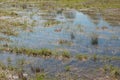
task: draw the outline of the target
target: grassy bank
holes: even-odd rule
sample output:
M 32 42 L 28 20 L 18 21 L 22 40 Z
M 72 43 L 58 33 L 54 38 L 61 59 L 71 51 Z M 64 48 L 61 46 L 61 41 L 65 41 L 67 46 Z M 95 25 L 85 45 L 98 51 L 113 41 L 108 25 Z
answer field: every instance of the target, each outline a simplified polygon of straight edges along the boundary
M 17 5 L 21 3 L 25 3 L 27 5 L 26 3 L 28 3 L 28 5 L 31 4 L 36 4 L 40 6 L 38 7 L 45 8 L 46 6 L 46 9 L 50 8 L 54 8 L 52 9 L 57 8 L 67 8 L 65 7 L 78 9 L 83 8 L 99 8 L 103 9 L 110 8 L 120 8 L 120 1 L 118 0 L 18 0 L 14 1 L 6 0 L 7 1 L 1 0 L 0 2 L 4 2 L 19 3 Z

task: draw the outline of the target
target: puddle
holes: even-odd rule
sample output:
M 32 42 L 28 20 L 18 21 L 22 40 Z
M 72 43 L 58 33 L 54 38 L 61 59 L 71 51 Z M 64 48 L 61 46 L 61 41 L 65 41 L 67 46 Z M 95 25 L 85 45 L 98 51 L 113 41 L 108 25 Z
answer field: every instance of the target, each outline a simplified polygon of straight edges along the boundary
M 87 15 L 82 13 L 82 12 L 75 11 L 73 12 L 75 15 L 73 16 L 71 12 L 70 15 L 73 17 L 68 16 L 65 15 L 67 14 L 59 14 L 53 17 L 53 20 L 60 21 L 61 23 L 48 27 L 44 27 L 44 23 L 51 19 L 44 18 L 41 16 L 42 12 L 41 14 L 29 12 L 23 12 L 25 13 L 19 12 L 18 14 L 22 16 L 23 19 L 28 19 L 29 24 L 30 23 L 34 20 L 37 24 L 34 28 L 33 26 L 32 32 L 22 31 L 20 29 L 20 33 L 17 37 L 13 36 L 9 36 L 8 38 L 13 42 L 9 42 L 9 45 L 19 47 L 36 48 L 34 49 L 46 48 L 58 50 L 67 50 L 71 52 L 71 55 L 75 58 L 70 58 L 69 60 L 62 60 L 56 59 L 52 57 L 50 58 L 36 57 L 30 56 L 23 54 L 16 54 L 5 52 L 0 52 L 0 61 L 7 66 L 11 65 L 18 68 L 22 68 L 24 72 L 28 74 L 31 77 L 35 75 L 36 71 L 42 71 L 47 74 L 47 77 L 57 78 L 62 79 L 66 76 L 63 75 L 67 75 L 72 77 L 72 78 L 76 77 L 76 79 L 82 79 L 91 80 L 96 78 L 100 75 L 105 76 L 105 74 L 96 74 L 99 73 L 99 69 L 105 67 L 103 66 L 107 64 L 110 65 L 114 65 L 114 66 L 119 68 L 120 64 L 119 60 L 105 61 L 92 61 L 94 60 L 80 61 L 76 59 L 75 59 L 76 54 L 82 53 L 85 54 L 83 53 L 95 54 L 93 53 L 105 55 L 120 56 L 120 33 L 119 26 L 114 28 L 114 26 L 112 26 L 108 23 L 100 16 L 97 21 L 97 23 L 96 23 Z M 24 65 L 20 65 L 22 60 L 24 63 Z M 1 42 L 3 45 L 7 43 L 5 42 Z M 70 71 L 66 71 L 69 70 L 70 68 Z
M 48 20 L 45 19 L 41 17 L 43 16 L 38 15 L 37 10 L 36 12 L 31 18 L 31 19 L 36 21 L 39 24 L 34 28 L 32 33 L 22 32 L 21 33 L 18 37 L 11 37 L 11 40 L 15 41 L 11 45 L 21 46 L 33 48 L 42 48 L 59 49 L 66 49 L 70 51 L 73 55 L 77 53 L 94 53 L 101 54 L 116 55 L 120 55 L 120 33 L 119 26 L 112 26 L 101 17 L 103 16 L 98 15 L 97 22 L 96 24 L 88 15 L 87 15 L 80 12 L 74 10 L 74 12 L 70 13 L 69 13 L 72 17 L 69 16 L 69 17 L 64 14 L 59 14 L 52 18 L 57 21 L 61 21 L 63 23 L 49 27 L 44 27 L 44 22 Z M 98 42 L 97 47 L 92 44 L 91 43 L 91 36 L 94 34 L 92 33 L 97 34 Z M 68 41 L 68 43 L 63 45 L 58 43 L 60 40 L 64 40 Z M 72 42 L 72 45 L 68 44 Z M 74 36 L 74 39 L 71 38 Z M 74 14 L 74 18 L 73 16 Z M 29 15 L 28 17 L 30 17 Z
M 19 10 L 15 12 L 20 18 L 13 18 L 15 17 L 6 16 L 0 17 L 2 19 L 12 19 L 15 21 L 19 21 L 23 22 L 26 19 L 28 24 L 35 22 L 36 25 L 31 27 L 32 31 L 31 32 L 27 31 L 19 30 L 20 34 L 17 36 L 9 36 L 2 34 L 0 34 L 0 36 L 4 38 L 8 38 L 9 41 L 7 45 L 6 42 L 8 41 L 0 41 L 0 44 L 3 45 L 8 46 L 8 45 L 12 46 L 21 47 L 25 47 L 33 49 L 47 48 L 55 50 L 62 51 L 60 50 L 70 51 L 72 57 L 71 58 L 67 60 L 63 60 L 57 59 L 53 56 L 48 58 L 35 56 L 30 56 L 23 54 L 15 54 L 8 52 L 4 52 L 0 51 L 0 63 L 2 63 L 6 65 L 7 66 L 11 65 L 20 68 L 22 67 L 25 72 L 29 75 L 31 76 L 35 75 L 36 69 L 40 69 L 40 71 L 46 72 L 48 76 L 56 77 L 57 75 L 58 79 L 60 77 L 62 78 L 56 80 L 68 80 L 63 77 L 66 76 L 68 72 L 70 74 L 67 76 L 76 77 L 77 75 L 77 78 L 72 80 L 86 79 L 84 80 L 92 80 L 98 77 L 103 76 L 109 76 L 100 72 L 103 72 L 98 70 L 100 69 L 98 68 L 104 68 L 104 67 L 107 63 L 109 66 L 112 65 L 119 68 L 120 66 L 120 60 L 118 59 L 105 60 L 102 58 L 104 60 L 99 60 L 99 59 L 95 61 L 90 58 L 90 59 L 84 61 L 77 60 L 77 58 L 75 58 L 76 54 L 82 53 L 83 54 L 87 53 L 91 55 L 95 54 L 114 57 L 116 56 L 120 57 L 120 25 L 111 25 L 111 23 L 107 22 L 101 14 L 103 13 L 95 13 L 98 15 L 94 15 L 90 16 L 81 12 L 79 12 L 75 10 L 68 10 L 61 12 L 59 12 L 59 14 L 53 12 L 47 13 L 48 12 L 43 12 L 36 8 L 31 8 L 27 9 L 27 8 L 23 10 Z M 53 24 L 55 25 L 52 25 L 52 22 L 50 22 L 51 24 L 48 24 L 48 27 L 43 26 L 47 21 L 54 21 Z M 21 61 L 24 61 L 23 65 L 21 65 Z M 5 7 L 9 7 L 9 5 Z M 70 67 L 70 72 L 69 70 Z

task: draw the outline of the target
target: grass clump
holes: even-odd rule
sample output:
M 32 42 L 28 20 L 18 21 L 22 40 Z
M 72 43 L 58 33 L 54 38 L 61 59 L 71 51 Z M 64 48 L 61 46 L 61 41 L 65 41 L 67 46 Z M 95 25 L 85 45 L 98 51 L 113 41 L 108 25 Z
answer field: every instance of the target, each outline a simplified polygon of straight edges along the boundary
M 69 52 L 67 51 L 63 51 L 62 53 L 62 57 L 66 58 L 70 58 L 71 56 Z
M 5 70 L 6 68 L 6 67 L 1 61 L 0 63 L 0 69 Z
M 17 13 L 9 11 L 10 10 L 6 11 L 8 10 L 0 10 L 0 17 L 1 15 L 0 20 L 0 33 L 1 33 L 8 36 L 17 36 L 19 33 L 18 29 L 25 30 L 26 30 L 31 27 L 35 26 L 35 22 L 33 22 L 30 24 L 29 25 L 28 20 L 23 19 L 25 20 L 21 20 L 22 18 L 21 17 L 17 15 Z
M 92 57 L 93 61 L 97 61 L 98 59 L 97 53 L 96 55 L 95 53 Z
M 6 78 L 6 77 L 5 73 L 0 73 L 0 79 L 5 80 Z
M 76 56 L 77 59 L 81 61 L 85 61 L 88 60 L 88 56 L 83 54 L 80 54 Z
M 65 66 L 65 71 L 70 71 L 71 67 L 69 66 Z
M 73 44 L 73 42 L 72 41 L 60 39 L 59 41 L 58 39 L 58 44 L 63 45 L 72 46 Z
M 13 12 L 14 11 L 0 9 L 0 16 L 8 16 L 17 17 L 19 15 L 17 13 Z
M 104 73 L 109 74 L 111 75 L 109 76 L 116 78 L 116 79 L 120 78 L 120 69 L 119 68 L 112 65 L 106 65 L 102 67 L 104 68 L 103 69 Z
M 48 20 L 48 21 L 44 23 L 44 27 L 48 27 L 53 26 L 60 24 L 60 22 L 58 21 L 52 20 Z
M 0 25 L 0 33 L 2 33 L 6 35 L 8 35 L 17 36 L 18 34 L 18 33 L 15 29 L 17 28 L 15 27 L 21 26 L 23 25 L 21 23 L 17 21 L 13 21 L 0 19 L 0 20 L 2 23 Z M 20 28 L 21 27 L 19 27 L 19 28 Z
M 11 41 L 9 38 L 0 36 L 0 41 L 12 42 Z
M 35 80 L 45 80 L 45 73 L 40 73 L 36 74 L 36 76 Z
M 118 56 L 113 56 L 105 55 L 101 55 L 93 54 L 95 55 L 91 55 L 91 59 L 94 61 L 100 60 L 105 61 L 109 61 L 107 62 L 118 60 L 120 60 L 120 57 Z
M 12 52 L 16 53 L 20 54 L 18 53 L 23 53 L 28 55 L 39 56 L 51 56 L 53 54 L 52 50 L 44 48 L 40 49 L 34 49 L 24 48 L 20 48 L 14 47 L 16 48 L 12 48 L 11 51 Z
M 42 55 L 47 56 L 51 56 L 52 55 L 52 51 L 48 49 L 43 48 L 43 50 L 42 48 L 39 54 Z

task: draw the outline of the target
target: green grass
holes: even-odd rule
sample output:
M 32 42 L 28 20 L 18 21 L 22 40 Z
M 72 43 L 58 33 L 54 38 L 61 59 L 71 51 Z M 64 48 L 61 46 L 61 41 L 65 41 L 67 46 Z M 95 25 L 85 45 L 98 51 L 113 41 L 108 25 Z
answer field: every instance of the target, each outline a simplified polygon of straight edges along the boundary
M 23 47 L 16 47 L 6 46 L 8 47 L 4 46 L 0 46 L 0 50 L 3 51 L 8 51 L 13 53 L 22 54 L 30 55 L 37 56 L 47 56 L 45 57 L 49 56 L 58 57 L 62 56 L 64 58 L 71 58 L 72 56 L 70 52 L 66 50 L 61 51 L 53 50 L 45 48 L 39 49 L 35 49 Z M 74 56 L 73 57 L 77 59 L 82 61 L 91 60 L 95 61 L 100 60 L 105 61 L 120 60 L 120 57 L 118 56 L 112 56 L 106 55 L 92 54 L 84 53 L 80 53 Z M 8 60 L 9 62 L 9 59 Z
M 118 79 L 120 78 L 119 75 L 120 77 L 120 68 L 116 67 L 112 65 L 105 65 L 104 67 L 103 65 L 103 70 L 105 74 L 110 74 L 111 77 Z
M 62 8 L 68 8 L 66 7 L 78 9 L 85 8 L 98 8 L 102 9 L 113 8 L 120 8 L 120 1 L 118 0 L 18 0 L 13 2 L 19 4 L 21 3 L 36 4 L 39 8 L 44 9 L 49 9 L 47 10 L 51 9 L 55 9 L 59 7 Z M 5 0 L 7 1 L 1 0 L 0 2 L 10 2 L 10 0 Z M 11 3 L 13 3 L 12 1 Z
M 5 73 L 0 73 L 0 79 L 4 79 L 5 80 L 6 78 L 6 77 Z
M 0 9 L 0 16 L 8 16 L 17 17 L 18 15 L 18 14 L 10 10 Z
M 71 69 L 71 67 L 69 66 L 65 66 L 65 71 L 70 71 Z
M 37 56 L 41 55 L 39 56 L 51 56 L 53 54 L 52 50 L 44 48 L 40 49 L 35 49 L 23 48 L 19 48 L 15 47 L 10 49 L 11 52 L 19 54 L 22 53 L 29 55 Z
M 44 27 L 48 27 L 53 26 L 60 24 L 60 22 L 58 21 L 52 20 L 48 20 L 48 21 L 44 23 Z
M 60 39 L 59 41 L 58 39 L 58 43 L 61 45 L 65 45 L 69 46 L 73 45 L 73 42 L 69 40 Z
M 94 54 L 91 58 L 94 60 L 92 61 L 97 61 L 100 57 L 99 58 L 97 54 Z
M 66 58 L 70 58 L 71 56 L 69 52 L 67 51 L 63 51 L 62 53 L 62 57 Z
M 84 54 L 80 54 L 76 55 L 76 58 L 81 61 L 85 61 L 89 59 L 89 56 Z
M 4 20 L 0 19 L 0 22 L 1 20 L 2 24 L 0 24 L 0 33 L 2 33 L 6 35 L 14 35 L 15 36 L 19 34 L 15 31 L 14 32 L 14 28 L 17 26 L 18 26 L 22 25 L 18 22 L 14 22 L 6 20 Z
M 37 74 L 36 75 L 36 79 L 34 80 L 45 80 L 44 77 L 45 79 L 45 74 L 43 73 L 39 73 Z

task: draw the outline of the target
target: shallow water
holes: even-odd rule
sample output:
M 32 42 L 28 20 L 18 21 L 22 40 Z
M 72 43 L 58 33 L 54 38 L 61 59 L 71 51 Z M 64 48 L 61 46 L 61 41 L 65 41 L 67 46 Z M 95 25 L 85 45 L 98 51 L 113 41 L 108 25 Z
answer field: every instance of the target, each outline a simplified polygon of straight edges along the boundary
M 31 13 L 31 11 L 28 10 L 23 12 L 18 12 L 18 13 L 21 17 L 26 18 L 28 19 L 28 23 L 30 23 L 33 21 L 34 21 L 38 24 L 34 27 L 33 28 L 33 32 L 28 32 L 20 30 L 20 34 L 17 37 L 13 36 L 9 36 L 10 40 L 14 41 L 13 42 L 9 42 L 9 45 L 20 47 L 36 48 L 40 49 L 41 48 L 47 48 L 59 50 L 66 50 L 70 51 L 73 56 L 80 53 L 87 53 L 92 54 L 97 53 L 95 54 L 111 55 L 113 56 L 118 55 L 116 56 L 120 55 L 120 26 L 112 26 L 107 22 L 104 20 L 100 14 L 95 17 L 98 17 L 94 20 L 89 16 L 81 12 L 76 11 L 74 10 L 66 12 L 62 14 L 60 14 L 52 15 L 52 19 L 58 21 L 62 22 L 58 24 L 53 26 L 48 27 L 44 27 L 44 22 L 48 21 L 51 17 L 51 14 L 40 12 L 42 11 L 34 10 Z M 86 75 L 87 71 L 90 72 L 89 69 L 94 69 L 99 68 L 106 64 L 111 64 L 115 66 L 120 66 L 119 60 L 114 60 L 110 62 L 101 62 L 103 61 L 94 62 L 93 60 L 83 61 L 79 61 L 73 58 L 69 60 L 65 61 L 63 60 L 59 60 L 51 57 L 46 59 L 41 57 L 35 57 L 29 56 L 22 54 L 19 55 L 6 52 L 0 52 L 0 61 L 7 65 L 11 65 L 10 64 L 18 67 L 19 68 L 20 67 L 19 62 L 19 61 L 23 60 L 27 63 L 23 66 L 24 68 L 24 70 L 28 73 L 33 73 L 31 69 L 31 66 L 42 69 L 50 75 L 54 76 L 54 72 L 55 74 L 57 73 L 64 72 L 66 66 L 72 66 L 73 68 L 73 73 L 76 69 L 77 67 L 78 74 L 82 73 L 83 71 Z M 91 37 L 94 35 L 92 34 L 97 34 L 98 38 L 98 44 L 96 45 L 92 45 L 91 42 Z M 59 43 L 60 40 L 64 40 L 67 41 L 62 44 Z M 48 14 L 47 18 L 42 16 L 42 14 Z M 11 59 L 11 63 L 8 62 L 9 57 Z M 61 30 L 57 32 L 56 30 Z M 32 13 L 32 17 L 31 15 Z
M 19 69 L 22 68 L 24 71 L 25 72 L 30 75 L 32 76 L 35 72 L 30 68 L 37 69 L 35 68 L 42 70 L 46 73 L 47 73 L 48 76 L 54 76 L 55 78 L 55 74 L 66 72 L 66 67 L 69 66 L 71 67 L 71 73 L 78 74 L 80 75 L 81 73 L 81 75 L 85 73 L 86 75 L 92 72 L 89 70 L 93 70 L 93 72 L 97 70 L 107 64 L 117 66 L 115 67 L 119 67 L 120 65 L 119 60 L 114 60 L 110 62 L 108 61 L 95 61 L 91 60 L 85 61 L 80 61 L 75 59 L 65 60 L 61 60 L 57 59 L 50 57 L 52 58 L 46 58 L 46 59 L 41 57 L 37 57 L 29 56 L 22 54 L 16 54 L 5 52 L 0 52 L 0 61 L 7 66 L 10 66 L 11 65 Z M 20 65 L 21 60 L 22 62 L 23 60 L 25 64 L 24 65 Z M 94 77 L 98 75 L 96 73 L 96 75 Z
M 25 19 L 25 21 L 26 19 L 28 24 L 35 22 L 36 24 L 37 25 L 33 26 L 32 31 L 26 30 L 27 31 L 19 30 L 20 34 L 17 36 L 9 36 L 9 37 L 2 34 L 0 34 L 0 36 L 8 38 L 13 42 L 7 42 L 10 46 L 33 48 L 39 48 L 37 49 L 43 48 L 47 48 L 60 51 L 63 50 L 67 50 L 71 52 L 72 56 L 70 59 L 61 59 L 53 57 L 45 58 L 47 57 L 34 56 L 30 56 L 20 53 L 17 54 L 8 52 L 0 51 L 0 64 L 2 63 L 6 65 L 7 66 L 13 66 L 18 68 L 23 68 L 23 71 L 27 73 L 30 77 L 35 75 L 35 69 L 39 69 L 44 72 L 47 73 L 48 76 L 53 77 L 61 77 L 61 79 L 56 79 L 59 80 L 68 80 L 68 78 L 66 79 L 63 77 L 68 73 L 69 73 L 68 77 L 75 77 L 77 78 L 72 80 L 82 80 L 80 79 L 87 80 L 92 80 L 98 77 L 107 76 L 108 78 L 108 75 L 102 73 L 101 68 L 103 69 L 105 65 L 113 65 L 113 67 L 120 67 L 120 60 L 105 60 L 99 59 L 95 61 L 91 59 L 81 61 L 76 58 L 75 59 L 76 54 L 83 53 L 83 54 L 87 53 L 88 55 L 95 54 L 109 55 L 116 56 L 120 56 L 120 25 L 110 25 L 113 23 L 108 23 L 101 14 L 96 12 L 97 15 L 92 15 L 84 14 L 83 12 L 79 12 L 75 10 L 67 10 L 60 14 L 44 12 L 36 8 L 32 8 L 28 9 L 20 10 L 15 10 L 15 14 L 16 12 L 20 18 L 16 19 L 21 21 Z M 44 26 L 45 21 L 46 22 L 50 20 L 53 20 L 61 22 L 60 23 L 53 26 L 51 25 L 47 27 Z M 97 34 L 98 42 L 98 44 L 94 45 L 92 43 L 92 37 L 96 35 L 94 34 Z M 5 44 L 6 46 L 6 42 L 7 41 L 0 41 L 0 44 L 4 45 Z M 8 17 L 5 17 L 4 16 L 0 18 L 10 19 L 14 17 L 12 17 L 6 16 Z M 66 71 L 67 66 L 69 68 L 70 66 L 70 71 Z M 26 62 L 22 65 L 21 66 L 21 61 Z M 10 6 L 6 6 L 7 9 Z M 59 75 L 57 74 L 61 74 L 61 76 Z M 34 70 L 31 69 L 33 68 Z
M 19 36 L 17 37 L 10 37 L 11 41 L 12 39 L 14 43 L 10 44 L 12 45 L 28 47 L 33 48 L 43 48 L 58 49 L 65 49 L 70 51 L 73 55 L 77 53 L 93 53 L 109 55 L 120 55 L 120 26 L 112 26 L 107 22 L 104 20 L 100 14 L 96 16 L 98 18 L 95 20 L 91 19 L 88 15 L 82 13 L 74 10 L 70 11 L 72 12 L 74 12 L 69 15 L 70 16 L 76 15 L 73 17 L 67 17 L 64 13 L 62 14 L 56 14 L 53 18 L 54 20 L 62 22 L 59 24 L 54 26 L 48 27 L 44 27 L 43 23 L 47 21 L 46 17 L 45 20 L 40 13 L 40 11 L 38 14 L 36 10 L 36 12 L 31 18 L 31 20 L 35 20 L 37 23 L 36 27 L 33 28 L 33 32 L 30 33 L 26 32 L 21 32 Z M 98 38 L 98 42 L 97 46 L 92 45 L 91 42 L 91 36 L 94 34 L 92 33 L 97 34 Z M 69 43 L 61 44 L 59 43 L 60 40 L 65 40 Z M 71 33 L 74 37 L 74 39 L 71 38 Z M 58 32 L 55 31 L 58 30 L 62 30 Z M 31 16 L 25 16 L 29 18 Z M 51 15 L 47 18 L 51 17 Z M 98 22 L 93 22 L 96 21 Z M 69 11 L 68 13 L 70 13 Z M 27 12 L 26 13 L 27 15 Z

